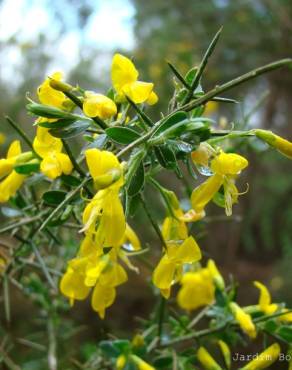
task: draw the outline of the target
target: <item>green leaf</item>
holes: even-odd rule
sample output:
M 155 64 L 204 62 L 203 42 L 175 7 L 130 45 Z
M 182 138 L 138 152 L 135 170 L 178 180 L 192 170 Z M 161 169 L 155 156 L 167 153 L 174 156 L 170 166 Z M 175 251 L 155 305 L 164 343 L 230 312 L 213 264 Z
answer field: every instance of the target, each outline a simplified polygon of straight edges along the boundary
M 53 129 L 49 130 L 52 136 L 59 138 L 71 138 L 79 135 L 87 130 L 91 123 L 82 121 L 76 121 L 71 125 L 66 127 Z
M 67 194 L 67 192 L 58 190 L 51 190 L 53 191 L 48 191 L 43 194 L 42 198 L 45 202 L 46 203 L 50 205 L 59 205 L 65 198 Z
M 80 185 L 81 182 L 80 179 L 77 178 L 71 175 L 66 175 L 62 174 L 61 179 L 64 184 L 68 186 L 75 187 L 79 185 Z
M 154 132 L 152 136 L 153 137 L 155 137 L 159 135 L 165 131 L 166 130 L 183 121 L 187 119 L 187 115 L 185 112 L 181 111 L 180 111 L 173 114 L 161 123 L 157 129 Z
M 114 358 L 118 357 L 121 353 L 119 349 L 118 348 L 114 346 L 112 341 L 102 341 L 99 343 L 99 347 L 107 357 L 112 358 L 112 357 Z
M 130 128 L 117 126 L 118 127 L 114 127 L 106 129 L 106 133 L 108 137 L 119 144 L 127 145 L 128 144 L 138 139 L 140 136 L 137 132 Z
M 17 173 L 25 175 L 28 175 L 34 172 L 38 172 L 40 167 L 40 163 L 38 162 L 36 163 L 30 163 L 20 164 L 15 166 L 14 169 Z
M 264 326 L 265 330 L 269 332 L 269 333 L 273 333 L 277 330 L 278 326 L 277 322 L 274 320 L 269 320 L 265 322 Z
M 166 145 L 161 145 L 154 148 L 157 158 L 162 167 L 166 168 L 167 169 L 174 169 L 178 167 L 176 157 L 173 151 L 169 146 L 165 144 Z
M 108 138 L 106 134 L 99 134 L 94 140 L 88 147 L 89 148 L 94 148 L 103 149 L 108 140 Z
M 276 334 L 281 337 L 281 338 L 289 343 L 292 343 L 292 326 L 282 326 L 277 330 Z
M 134 217 L 134 216 L 136 213 L 140 204 L 140 198 L 138 194 L 136 196 L 130 197 L 128 199 L 129 204 L 128 205 L 128 213 L 130 217 Z
M 52 122 L 47 121 L 45 122 L 37 123 L 38 126 L 51 129 L 60 128 L 66 127 L 72 124 L 77 120 L 75 119 L 70 119 L 66 118 L 68 119 L 59 119 L 58 121 Z
M 128 187 L 128 194 L 131 198 L 132 197 L 138 194 L 143 187 L 144 185 L 145 179 L 144 166 L 142 161 L 141 161 L 138 166 L 136 171 L 132 177 Z
M 75 116 L 69 112 L 64 111 L 60 109 L 51 106 L 40 104 L 35 103 L 31 103 L 26 105 L 28 112 L 34 115 L 49 118 L 60 118 L 69 119 L 67 118 L 75 119 Z

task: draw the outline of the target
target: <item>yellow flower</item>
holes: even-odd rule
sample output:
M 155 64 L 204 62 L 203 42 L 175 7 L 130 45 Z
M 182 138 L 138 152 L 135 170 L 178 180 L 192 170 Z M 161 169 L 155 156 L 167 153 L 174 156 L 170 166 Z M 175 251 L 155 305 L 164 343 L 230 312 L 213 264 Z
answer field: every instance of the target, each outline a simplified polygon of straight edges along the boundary
M 270 131 L 258 129 L 254 130 L 256 136 L 260 139 L 264 141 L 272 147 L 276 148 L 280 153 L 286 156 L 290 159 L 292 159 L 292 142 L 289 141 L 277 135 Z
M 139 370 L 154 370 L 156 369 L 149 364 L 143 360 L 139 357 L 135 355 L 132 355 L 130 356 L 133 361 L 136 365 L 138 369 Z
M 272 303 L 270 294 L 267 288 L 261 283 L 255 280 L 254 285 L 260 290 L 259 305 L 260 310 L 266 314 L 273 314 L 278 309 L 278 305 Z
M 0 255 L 0 275 L 3 274 L 6 268 L 6 260 L 2 257 Z
M 94 235 L 96 244 L 98 245 L 111 246 L 115 246 L 120 244 L 126 229 L 126 223 L 123 208 L 119 196 L 119 187 L 110 187 L 106 189 L 99 190 L 94 197 L 86 207 L 83 213 L 83 220 L 84 226 L 81 231 L 89 232 Z
M 237 202 L 237 199 L 239 194 L 235 184 L 236 176 L 248 165 L 248 161 L 243 157 L 237 154 L 222 152 L 211 161 L 211 168 L 214 174 L 203 183 L 193 190 L 191 197 L 192 208 L 198 213 L 202 212 L 207 204 L 211 201 L 222 185 L 224 186 L 225 209 L 228 216 L 232 214 L 232 205 Z
M 220 340 L 218 340 L 218 344 L 221 350 L 222 354 L 224 358 L 225 366 L 226 364 L 227 369 L 230 369 L 231 367 L 231 352 L 229 347 L 224 341 Z
M 218 284 L 218 280 L 220 283 L 220 288 L 224 289 L 224 281 L 215 264 L 213 260 L 209 260 L 206 267 L 194 272 L 188 272 L 184 274 L 180 281 L 182 286 L 178 293 L 177 300 L 180 307 L 186 310 L 194 310 L 200 307 L 208 305 L 213 303 L 215 298 L 215 284 Z
M 69 298 L 71 306 L 72 304 L 73 306 L 74 300 L 83 300 L 89 295 L 90 291 L 90 287 L 86 286 L 84 282 L 84 275 L 81 273 L 69 267 L 66 272 L 63 276 L 60 283 L 60 290 L 62 294 Z
M 116 105 L 113 100 L 104 95 L 88 91 L 86 91 L 84 100 L 83 105 L 83 110 L 85 114 L 89 117 L 98 117 L 102 119 L 106 119 L 116 115 L 117 111 L 117 109 Z
M 134 103 L 138 104 L 146 102 L 151 105 L 156 103 L 158 99 L 157 95 L 153 91 L 153 83 L 149 83 L 138 81 L 138 76 L 139 74 L 131 60 L 120 54 L 115 54 L 113 58 L 111 74 L 113 85 L 118 95 L 119 99 L 124 100 L 127 95 Z
M 257 334 L 256 332 L 256 328 L 254 324 L 250 315 L 244 312 L 244 311 L 237 303 L 233 302 L 232 301 L 229 305 L 231 311 L 234 316 L 240 327 L 249 337 L 254 338 L 255 338 Z
M 0 177 L 6 176 L 0 183 L 0 203 L 7 202 L 10 198 L 10 197 L 14 196 L 23 183 L 26 177 L 27 176 L 19 174 L 13 170 L 14 166 L 16 162 L 21 156 L 21 148 L 19 140 L 14 140 L 11 144 L 8 150 L 6 158 L 0 160 Z M 25 155 L 26 153 L 22 154 Z
M 278 359 L 281 349 L 278 343 L 275 343 L 270 346 L 264 351 L 257 355 L 256 358 L 243 367 L 242 370 L 259 370 L 264 369 L 270 366 L 271 365 Z
M 182 286 L 178 293 L 177 298 L 177 302 L 180 307 L 186 310 L 194 310 L 200 307 L 205 306 L 210 304 L 214 302 L 215 286 L 212 277 L 209 270 L 207 268 L 203 268 L 196 272 L 188 272 L 184 274 L 180 281 Z
M 158 287 L 165 298 L 169 298 L 171 285 L 180 279 L 183 264 L 196 262 L 201 259 L 201 252 L 199 247 L 193 237 L 188 237 L 180 244 L 175 243 L 167 244 L 167 250 L 155 269 L 153 273 L 153 282 L 156 287 Z
M 198 351 L 197 352 L 197 357 L 202 366 L 207 370 L 222 370 L 222 368 L 221 367 L 204 347 L 200 347 Z
M 71 173 L 73 169 L 73 166 L 70 159 L 67 154 L 61 153 L 62 149 L 62 141 L 59 139 L 52 136 L 47 128 L 39 127 L 37 129 L 37 134 L 34 140 L 33 145 L 34 149 L 39 156 L 43 159 L 41 163 L 40 168 L 43 174 L 52 179 L 59 177 L 63 173 L 67 175 Z
M 114 154 L 108 151 L 102 151 L 98 149 L 94 148 L 85 151 L 85 155 L 88 168 L 91 175 L 97 188 L 102 189 L 114 184 L 119 187 L 123 185 L 122 171 L 122 167 L 117 158 Z
M 52 106 L 59 108 L 63 108 L 63 104 L 67 99 L 64 93 L 60 91 L 58 91 L 54 89 L 50 86 L 50 79 L 49 77 L 45 79 L 45 80 L 39 87 L 37 92 L 38 96 L 39 99 L 42 104 Z M 59 82 L 62 78 L 62 73 L 60 72 L 56 72 L 51 75 L 51 77 Z

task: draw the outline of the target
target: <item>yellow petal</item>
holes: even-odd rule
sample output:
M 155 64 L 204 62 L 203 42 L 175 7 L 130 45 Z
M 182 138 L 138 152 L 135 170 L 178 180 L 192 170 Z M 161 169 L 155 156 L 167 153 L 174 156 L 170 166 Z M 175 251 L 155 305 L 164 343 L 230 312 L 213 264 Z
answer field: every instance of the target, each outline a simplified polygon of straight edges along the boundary
M 102 119 L 106 119 L 116 115 L 117 111 L 117 109 L 116 105 L 113 100 L 101 94 L 90 94 L 84 99 L 83 106 L 83 110 L 85 114 L 86 115 L 90 117 L 98 117 Z
M 230 369 L 231 367 L 231 352 L 229 347 L 224 341 L 220 340 L 218 340 L 218 344 L 221 350 L 227 369 Z
M 21 145 L 19 140 L 14 140 L 9 147 L 7 154 L 7 159 L 15 157 L 21 154 Z
M 244 312 L 242 308 L 236 303 L 235 302 L 231 302 L 230 304 L 230 308 L 236 320 L 243 331 L 250 337 L 254 339 L 257 335 L 255 326 L 250 315 Z
M 99 315 L 101 319 L 104 319 L 105 315 L 105 309 L 112 305 L 114 301 L 116 296 L 116 292 L 115 288 L 107 286 L 99 285 L 101 284 L 97 283 L 93 291 L 91 303 L 93 310 L 95 310 Z
M 168 290 L 172 284 L 175 275 L 176 265 L 175 263 L 168 259 L 167 255 L 163 256 L 154 270 L 152 279 L 155 286 L 162 290 Z
M 61 165 L 58 160 L 56 156 L 57 155 L 51 154 L 53 155 L 47 155 L 42 161 L 40 167 L 41 172 L 46 176 L 52 179 L 54 179 L 58 177 L 62 174 L 62 169 Z
M 131 60 L 120 54 L 115 54 L 112 61 L 111 74 L 112 82 L 114 87 L 118 94 L 122 93 L 122 90 L 125 85 L 133 82 L 137 80 L 138 76 L 138 72 L 135 67 Z
M 242 370 L 259 370 L 264 369 L 270 366 L 271 365 L 278 359 L 281 349 L 278 343 L 275 343 L 270 346 L 264 351 L 257 355 L 256 358 L 243 367 Z
M 200 347 L 198 351 L 197 352 L 197 357 L 202 366 L 207 370 L 222 370 L 222 369 L 219 365 L 204 347 Z
M 99 282 L 101 285 L 115 287 L 124 283 L 128 280 L 127 274 L 125 270 L 122 266 L 117 263 L 108 266 L 103 272 L 100 278 Z
M 188 230 L 186 225 L 184 222 L 177 219 L 173 217 L 166 217 L 164 220 L 162 227 L 162 234 L 166 242 L 173 240 L 173 241 L 178 240 L 183 240 L 187 238 L 188 236 Z
M 146 101 L 147 104 L 152 105 L 156 104 L 158 102 L 158 98 L 157 94 L 153 91 L 152 91 L 149 96 L 147 100 Z
M 73 168 L 72 162 L 71 161 L 68 155 L 63 153 L 56 153 L 56 157 L 61 167 L 62 173 L 66 175 L 68 175 L 72 172 Z
M 123 244 L 127 243 L 130 244 L 131 248 L 134 250 L 140 250 L 141 248 L 141 244 L 139 239 L 137 235 L 134 231 L 130 226 L 129 224 L 126 224 L 125 236 L 124 237 Z
M 85 151 L 85 155 L 88 168 L 91 175 L 94 180 L 98 181 L 98 179 L 109 173 L 112 177 L 110 178 L 109 185 L 116 179 L 113 176 L 115 172 L 121 174 L 121 166 L 116 156 L 112 153 L 108 151 L 102 151 L 98 149 L 94 148 L 93 149 L 89 149 Z
M 129 97 L 134 103 L 139 104 L 143 103 L 148 100 L 153 88 L 153 83 L 149 83 L 140 81 L 137 81 L 130 83 L 123 86 L 122 91 L 125 95 Z
M 135 355 L 132 355 L 130 356 L 133 361 L 136 365 L 138 369 L 139 370 L 154 370 L 156 369 L 149 364 L 143 360 L 139 357 Z
M 215 296 L 215 287 L 211 276 L 207 269 L 202 269 L 197 272 L 189 272 L 184 274 L 180 282 L 181 282 L 182 286 L 178 293 L 177 298 L 178 305 L 182 308 L 186 310 L 193 310 L 210 304 L 214 302 Z
M 66 96 L 60 91 L 58 91 L 54 89 L 50 86 L 50 80 L 48 77 L 39 87 L 37 92 L 38 96 L 39 99 L 42 104 L 53 106 L 58 108 L 62 108 L 63 106 L 64 101 L 66 100 Z M 56 80 L 61 80 L 62 78 L 62 73 L 60 72 L 56 72 L 52 74 L 52 78 Z
M 271 297 L 269 292 L 266 286 L 261 283 L 257 281 L 255 281 L 254 284 L 260 291 L 259 304 L 260 310 L 266 313 L 267 314 L 273 314 L 278 308 L 279 307 L 275 304 L 271 304 Z
M 203 183 L 193 190 L 191 197 L 191 200 L 192 208 L 198 213 L 202 212 L 207 204 L 209 203 L 220 188 L 223 182 L 223 176 L 215 174 Z
M 173 258 L 177 261 L 175 262 L 184 263 L 191 263 L 199 261 L 202 258 L 201 251 L 198 245 L 195 240 L 192 236 L 191 236 L 184 240 L 184 241 L 180 246 L 175 249 L 177 249 L 175 254 Z
M 34 150 L 36 151 L 39 156 L 43 158 L 49 155 L 60 153 L 62 149 L 62 141 L 59 139 L 52 136 L 47 128 L 39 127 L 37 129 L 37 134 L 34 140 L 33 145 Z
M 67 297 L 72 301 L 76 300 L 81 300 L 85 299 L 88 295 L 90 291 L 90 288 L 85 286 L 84 281 L 84 279 L 82 275 L 70 269 L 68 269 L 66 273 L 63 276 L 60 283 L 60 289 L 63 295 Z
M 4 180 L 0 182 L 0 203 L 2 203 L 8 201 L 11 197 L 15 195 L 17 191 L 22 185 L 26 177 L 27 176 L 21 175 L 19 174 L 14 171 L 12 171 Z
M 239 174 L 242 170 L 248 166 L 248 162 L 244 157 L 237 154 L 231 153 L 226 153 L 222 152 L 216 157 L 212 160 L 211 164 L 211 168 L 213 172 L 219 175 L 234 175 Z
M 212 259 L 209 259 L 207 265 L 208 271 L 209 269 L 210 274 L 214 280 L 216 284 L 219 288 L 223 290 L 225 286 L 224 280 L 215 263 Z

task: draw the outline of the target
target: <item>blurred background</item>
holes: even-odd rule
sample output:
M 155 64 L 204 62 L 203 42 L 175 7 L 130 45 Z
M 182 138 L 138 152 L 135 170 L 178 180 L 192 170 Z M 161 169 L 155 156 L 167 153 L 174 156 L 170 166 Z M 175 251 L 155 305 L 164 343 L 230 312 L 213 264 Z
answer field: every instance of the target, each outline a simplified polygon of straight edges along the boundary
M 205 90 L 243 73 L 248 70 L 292 54 L 292 0 L 101 0 L 0 0 L 0 123 L 1 155 L 5 153 L 9 142 L 15 136 L 3 118 L 4 113 L 10 115 L 32 135 L 32 119 L 25 112 L 26 94 L 34 98 L 37 87 L 50 72 L 60 70 L 65 73 L 66 80 L 73 84 L 77 83 L 84 88 L 105 93 L 110 84 L 110 61 L 116 50 L 134 58 L 143 80 L 153 81 L 160 98 L 159 104 L 151 109 L 151 115 L 155 118 L 164 110 L 173 90 L 173 76 L 165 63 L 170 60 L 183 74 L 198 63 L 210 41 L 220 26 L 224 26 L 223 34 L 204 76 L 203 85 Z M 250 165 L 239 185 L 243 192 L 249 183 L 249 193 L 240 198 L 240 204 L 234 207 L 234 217 L 227 221 L 221 208 L 210 207 L 211 216 L 200 235 L 200 246 L 214 258 L 226 277 L 231 273 L 240 281 L 239 299 L 242 304 L 257 302 L 257 290 L 251 285 L 251 280 L 260 280 L 268 285 L 276 301 L 285 300 L 292 307 L 291 277 L 292 249 L 292 181 L 291 162 L 252 139 L 248 144 L 240 147 L 240 151 L 249 158 Z M 241 102 L 236 105 L 218 105 L 211 114 L 223 126 L 251 127 L 255 126 L 270 129 L 292 140 L 292 70 L 286 68 L 259 78 L 229 92 L 229 96 Z M 84 362 L 94 349 L 97 341 L 114 326 L 121 335 L 128 336 L 138 325 L 134 315 L 138 312 L 141 317 L 146 317 L 154 305 L 150 286 L 145 283 L 143 268 L 139 277 L 132 276 L 129 282 L 119 290 L 119 298 L 108 314 L 108 320 L 101 322 L 91 310 L 89 302 L 78 304 L 60 320 L 70 332 L 70 343 L 63 369 L 71 368 L 67 361 L 70 356 Z M 12 358 L 16 354 L 22 369 L 40 369 L 37 350 L 20 341 L 28 332 L 36 334 L 43 330 L 37 309 L 16 291 L 12 298 L 12 320 L 8 332 L 13 341 Z M 148 235 L 137 217 L 133 222 L 141 239 L 150 244 L 158 244 L 153 234 Z M 154 198 L 152 207 L 159 217 L 163 217 L 161 206 Z M 161 182 L 179 192 L 175 180 L 172 185 L 164 179 L 167 174 L 161 176 Z M 4 326 L 4 314 L 1 306 L 0 317 Z M 44 355 L 39 347 L 39 359 Z

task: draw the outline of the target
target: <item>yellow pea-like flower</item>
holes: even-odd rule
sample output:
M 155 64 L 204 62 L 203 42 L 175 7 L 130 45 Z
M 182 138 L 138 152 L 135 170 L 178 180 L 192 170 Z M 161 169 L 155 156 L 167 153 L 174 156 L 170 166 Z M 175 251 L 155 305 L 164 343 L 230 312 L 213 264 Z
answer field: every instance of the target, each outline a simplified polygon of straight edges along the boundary
M 146 102 L 151 105 L 155 104 L 158 100 L 157 95 L 153 91 L 153 83 L 138 81 L 138 72 L 131 60 L 120 54 L 115 54 L 113 58 L 112 65 L 111 75 L 114 88 L 118 94 L 118 98 L 125 101 L 125 96 L 128 96 L 134 103 L 138 104 Z
M 180 281 L 182 286 L 179 291 L 177 297 L 177 302 L 180 307 L 186 310 L 190 311 L 213 303 L 215 298 L 215 286 L 210 272 L 207 268 L 203 268 L 196 272 L 188 272 L 184 274 Z
M 20 141 L 16 140 L 10 144 L 7 154 L 5 158 L 0 159 L 0 177 L 2 177 L 8 175 L 13 169 L 15 163 L 18 157 L 21 153 L 21 148 Z
M 257 334 L 256 332 L 256 328 L 254 324 L 250 315 L 245 312 L 244 311 L 237 303 L 233 302 L 232 301 L 229 305 L 231 311 L 239 325 L 242 330 L 251 338 L 255 339 Z
M 85 114 L 89 117 L 98 117 L 102 119 L 107 119 L 112 117 L 116 115 L 117 111 L 117 109 L 116 105 L 113 100 L 104 95 L 87 91 L 85 94 L 83 105 L 83 110 Z
M 18 190 L 22 185 L 26 177 L 27 176 L 23 175 L 17 173 L 13 170 L 5 179 L 0 182 L 0 203 L 7 202 L 11 197 L 15 195 Z
M 63 276 L 60 283 L 60 290 L 62 294 L 69 298 L 71 305 L 74 303 L 74 300 L 82 300 L 86 299 L 90 292 L 90 287 L 86 286 L 84 282 L 84 278 L 83 274 L 76 271 L 69 267 L 66 272 Z
M 259 307 L 261 311 L 267 314 L 273 314 L 278 309 L 278 305 L 277 304 L 273 304 L 272 301 L 270 293 L 265 285 L 257 281 L 255 281 L 254 284 L 260 291 L 259 303 Z
M 71 162 L 69 156 L 63 153 L 57 153 L 44 157 L 44 158 L 41 163 L 40 168 L 42 173 L 48 177 L 52 179 L 54 179 L 62 175 L 63 174 L 68 175 L 72 172 L 73 168 L 72 162 Z
M 180 277 L 183 264 L 196 262 L 201 259 L 201 252 L 199 247 L 193 237 L 189 237 L 184 240 L 182 244 L 178 245 L 172 244 L 168 244 L 168 250 L 161 259 L 158 264 L 153 273 L 152 281 L 154 285 L 160 289 L 162 294 L 167 298 L 169 297 L 171 285 L 178 281 Z
M 242 370 L 259 370 L 267 368 L 271 365 L 278 359 L 281 349 L 278 343 L 275 343 L 270 346 L 264 351 L 262 352 L 254 359 L 242 368 Z
M 203 183 L 193 190 L 191 197 L 191 201 L 192 207 L 196 213 L 202 212 L 208 203 L 211 201 L 222 185 L 224 186 L 224 194 L 226 215 L 229 216 L 232 214 L 232 205 L 237 202 L 239 193 L 235 185 L 236 176 L 240 174 L 243 169 L 248 165 L 248 161 L 243 157 L 237 154 L 220 152 L 211 162 L 211 168 L 214 174 Z
M 97 245 L 114 246 L 121 244 L 126 228 L 126 223 L 123 208 L 119 196 L 119 187 L 110 188 L 112 187 L 98 191 L 94 197 L 86 207 L 83 213 L 83 220 L 84 226 L 81 231 L 93 234 Z
M 248 162 L 244 157 L 234 153 L 226 153 L 222 152 L 212 160 L 211 164 L 211 168 L 213 172 L 219 175 L 238 175 L 242 170 L 248 166 Z
M 67 99 L 64 93 L 60 91 L 56 90 L 50 86 L 50 79 L 49 77 L 45 79 L 45 80 L 39 87 L 37 91 L 37 94 L 39 99 L 42 104 L 51 106 L 59 108 L 63 108 L 63 104 Z M 51 77 L 55 80 L 59 81 L 61 80 L 63 76 L 62 72 L 56 72 L 51 75 Z
M 63 144 L 61 140 L 52 136 L 47 128 L 38 127 L 36 136 L 33 142 L 33 147 L 35 151 L 42 159 L 40 166 L 42 173 L 46 176 L 52 179 L 59 177 L 62 173 L 68 175 L 73 171 L 73 166 L 71 161 L 67 154 L 61 153 Z
M 200 347 L 197 352 L 197 357 L 202 366 L 207 370 L 222 370 L 222 367 L 221 367 L 204 347 Z
M 118 187 L 123 186 L 122 167 L 117 157 L 112 153 L 108 151 L 104 151 L 94 148 L 85 151 L 85 155 L 88 168 L 91 175 L 97 188 L 99 189 L 103 189 L 113 184 Z
M 211 201 L 214 196 L 218 191 L 222 185 L 224 179 L 222 175 L 215 174 L 209 178 L 203 183 L 194 189 L 191 195 L 191 201 L 192 207 L 196 213 L 201 213 L 209 202 Z

